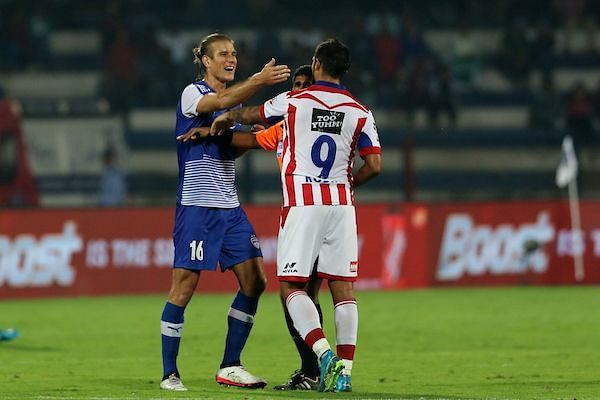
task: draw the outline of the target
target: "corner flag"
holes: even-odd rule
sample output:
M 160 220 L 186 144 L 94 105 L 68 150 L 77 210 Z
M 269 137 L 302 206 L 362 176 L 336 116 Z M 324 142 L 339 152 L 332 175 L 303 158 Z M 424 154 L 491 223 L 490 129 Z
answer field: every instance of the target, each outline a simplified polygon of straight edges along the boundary
M 563 188 L 568 186 L 569 196 L 569 205 L 571 220 L 571 231 L 573 244 L 578 240 L 581 229 L 581 220 L 579 208 L 579 197 L 577 185 L 578 161 L 574 150 L 572 138 L 567 134 L 562 141 L 561 159 L 556 172 L 556 183 L 558 187 Z M 574 263 L 575 281 L 580 282 L 584 280 L 584 271 L 583 254 L 576 252 L 573 253 Z
M 572 138 L 568 135 L 566 135 L 563 140 L 562 144 L 561 157 L 556 173 L 556 183 L 558 187 L 563 188 L 567 186 L 572 181 L 577 178 L 578 166 L 578 161 L 574 150 Z

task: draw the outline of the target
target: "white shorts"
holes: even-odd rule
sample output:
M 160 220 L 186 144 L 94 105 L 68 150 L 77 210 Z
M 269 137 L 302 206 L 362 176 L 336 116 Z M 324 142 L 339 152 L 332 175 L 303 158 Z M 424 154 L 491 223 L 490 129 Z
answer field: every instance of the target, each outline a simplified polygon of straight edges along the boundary
M 318 257 L 317 273 L 319 277 L 334 280 L 356 281 L 358 276 L 358 251 L 356 218 L 354 206 L 349 205 L 339 206 L 314 205 L 312 206 L 290 207 L 287 216 L 284 211 L 278 237 L 277 256 L 277 276 L 280 281 L 291 281 L 304 282 L 309 280 L 316 258 Z

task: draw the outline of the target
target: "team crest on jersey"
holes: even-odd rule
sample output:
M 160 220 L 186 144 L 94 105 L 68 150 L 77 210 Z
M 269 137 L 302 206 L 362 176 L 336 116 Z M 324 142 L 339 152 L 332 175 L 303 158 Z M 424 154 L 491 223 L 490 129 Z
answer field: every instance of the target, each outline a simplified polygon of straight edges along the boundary
M 197 85 L 197 87 L 202 94 L 206 94 L 212 91 L 211 90 L 211 89 L 203 85 Z
M 252 244 L 255 248 L 260 249 L 260 244 L 259 240 L 255 234 L 252 234 L 250 238 L 250 240 Z
M 341 134 L 342 125 L 345 116 L 344 112 L 317 109 L 313 108 L 311 126 L 312 131 L 324 132 L 334 134 Z
M 352 261 L 351 260 L 349 269 L 351 273 L 357 272 L 358 268 L 358 262 L 356 261 Z

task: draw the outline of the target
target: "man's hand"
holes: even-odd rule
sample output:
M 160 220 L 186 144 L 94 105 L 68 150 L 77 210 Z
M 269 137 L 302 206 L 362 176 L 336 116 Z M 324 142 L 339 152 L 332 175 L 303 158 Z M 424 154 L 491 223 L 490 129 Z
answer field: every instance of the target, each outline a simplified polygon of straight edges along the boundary
M 183 142 L 187 142 L 188 140 L 201 139 L 210 136 L 210 128 L 206 127 L 196 127 L 191 129 L 183 135 L 179 135 L 176 139 Z
M 210 128 L 210 136 L 219 136 L 225 132 L 229 128 L 233 125 L 235 121 L 230 118 L 229 112 L 227 112 L 222 114 L 215 118 Z
M 286 65 L 275 65 L 275 60 L 273 57 L 263 68 L 261 71 L 253 75 L 251 78 L 256 80 L 264 85 L 272 85 L 280 83 L 286 81 L 289 77 L 291 73 L 290 68 Z

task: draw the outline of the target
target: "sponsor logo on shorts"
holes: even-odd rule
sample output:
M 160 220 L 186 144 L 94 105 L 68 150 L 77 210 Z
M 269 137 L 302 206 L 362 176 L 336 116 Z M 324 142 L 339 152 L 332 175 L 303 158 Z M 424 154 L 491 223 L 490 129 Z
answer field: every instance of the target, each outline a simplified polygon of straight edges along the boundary
M 358 261 L 352 261 L 351 260 L 349 269 L 351 273 L 357 272 L 358 268 Z
M 283 269 L 283 273 L 289 274 L 294 273 L 298 273 L 298 271 L 295 267 L 297 263 L 296 262 L 292 262 L 290 263 L 286 263 L 286 264 Z
M 252 244 L 255 248 L 260 249 L 260 244 L 259 240 L 255 234 L 252 234 L 250 238 L 250 240 Z

